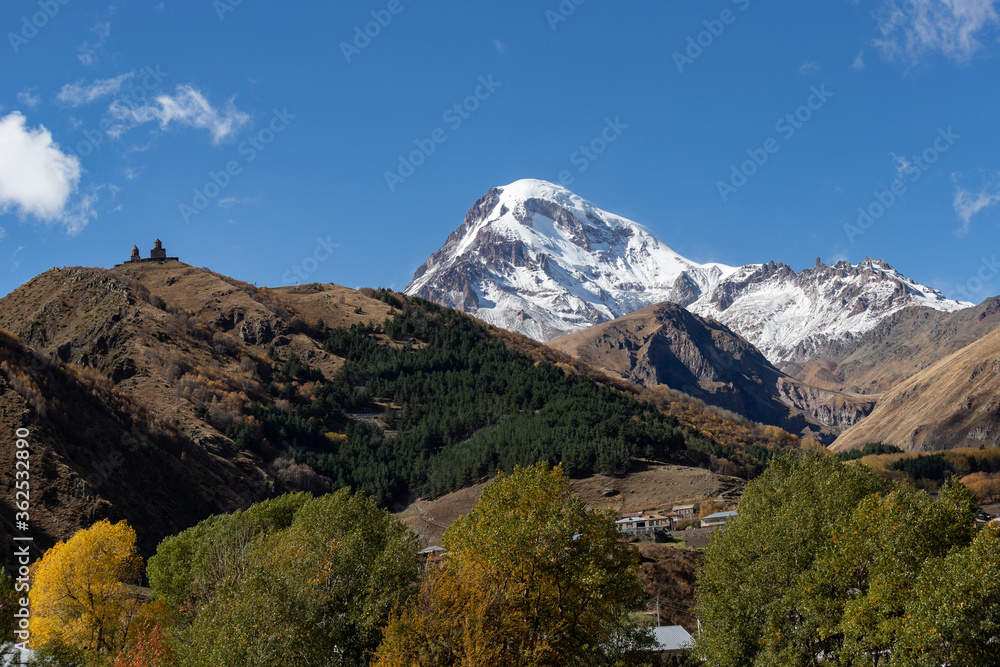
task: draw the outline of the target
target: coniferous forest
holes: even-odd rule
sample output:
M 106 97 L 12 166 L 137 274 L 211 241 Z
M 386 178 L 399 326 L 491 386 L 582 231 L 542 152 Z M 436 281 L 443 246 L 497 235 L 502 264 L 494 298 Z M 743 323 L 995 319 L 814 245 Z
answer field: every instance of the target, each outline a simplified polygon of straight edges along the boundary
M 538 362 L 489 335 L 485 326 L 464 315 L 420 299 L 405 299 L 383 289 L 375 294 L 394 306 L 394 315 L 379 325 L 355 325 L 350 328 L 328 328 L 320 321 L 315 328 L 327 351 L 347 360 L 334 378 L 325 379 L 294 356 L 280 365 L 281 376 L 320 380 L 311 402 L 295 402 L 295 395 L 273 382 L 269 388 L 275 402 L 250 406 L 270 441 L 284 443 L 288 455 L 332 479 L 336 488 L 348 486 L 375 497 L 383 505 L 403 499 L 411 492 L 431 498 L 468 485 L 503 470 L 540 461 L 562 465 L 570 476 L 626 473 L 635 458 L 706 465 L 711 455 L 731 457 L 753 468 L 763 467 L 772 450 L 762 447 L 741 454 L 658 410 L 655 406 L 568 369 L 544 361 Z M 238 432 L 232 434 L 237 442 L 244 442 Z

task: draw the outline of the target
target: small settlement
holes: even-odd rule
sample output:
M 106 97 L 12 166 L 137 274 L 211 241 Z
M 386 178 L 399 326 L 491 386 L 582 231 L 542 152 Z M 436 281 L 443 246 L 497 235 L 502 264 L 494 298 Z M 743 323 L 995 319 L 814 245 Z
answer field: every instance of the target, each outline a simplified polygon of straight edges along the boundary
M 697 520 L 698 516 L 695 504 L 673 506 L 669 511 L 643 511 L 619 514 L 616 523 L 618 530 L 628 536 L 654 536 L 658 533 L 663 533 L 679 529 L 678 525 L 686 521 Z M 700 528 L 716 528 L 724 526 L 736 517 L 737 511 L 722 511 L 709 514 L 700 518 Z

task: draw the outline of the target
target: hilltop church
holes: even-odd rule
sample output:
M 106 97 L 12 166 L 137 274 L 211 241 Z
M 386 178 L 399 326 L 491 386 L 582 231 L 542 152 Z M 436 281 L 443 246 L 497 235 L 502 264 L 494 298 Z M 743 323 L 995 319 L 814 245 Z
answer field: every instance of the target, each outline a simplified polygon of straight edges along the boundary
M 149 258 L 141 258 L 138 247 L 133 245 L 131 257 L 129 261 L 117 266 L 123 266 L 130 263 L 157 262 L 174 261 L 179 261 L 178 257 L 167 257 L 166 252 L 160 240 L 156 239 Z

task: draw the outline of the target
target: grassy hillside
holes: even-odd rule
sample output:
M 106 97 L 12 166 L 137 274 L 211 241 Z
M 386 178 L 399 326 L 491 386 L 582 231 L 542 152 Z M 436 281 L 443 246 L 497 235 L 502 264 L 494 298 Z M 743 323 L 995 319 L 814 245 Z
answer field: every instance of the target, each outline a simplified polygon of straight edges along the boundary
M 1000 386 L 1000 331 L 994 331 L 917 373 L 881 396 L 875 408 L 869 416 L 842 434 L 831 448 L 838 452 L 862 447 L 867 442 L 886 442 L 907 451 L 923 452 L 961 447 L 1000 446 L 1000 402 L 997 397 Z

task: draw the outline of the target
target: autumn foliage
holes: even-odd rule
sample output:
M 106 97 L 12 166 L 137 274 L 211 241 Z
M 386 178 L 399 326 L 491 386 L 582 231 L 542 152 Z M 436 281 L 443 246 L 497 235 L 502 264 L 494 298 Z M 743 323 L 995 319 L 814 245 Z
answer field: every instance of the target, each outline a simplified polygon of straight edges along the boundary
M 445 534 L 443 545 L 450 553 L 442 565 L 425 575 L 416 603 L 401 609 L 388 625 L 375 662 L 379 667 L 452 665 L 473 667 L 576 664 L 585 659 L 604 659 L 623 645 L 634 648 L 642 644 L 642 633 L 625 622 L 625 615 L 640 600 L 641 590 L 637 576 L 638 552 L 620 540 L 611 513 L 587 509 L 573 491 L 562 469 L 540 464 L 505 475 L 501 473 L 486 489 L 471 513 L 459 519 Z
M 115 524 L 102 520 L 91 527 L 80 531 L 67 541 L 56 544 L 32 568 L 31 606 L 33 611 L 32 631 L 36 645 L 43 646 L 50 643 L 66 645 L 97 653 L 115 655 L 126 645 L 132 623 L 141 604 L 134 588 L 141 578 L 143 563 L 135 548 L 135 531 L 124 521 Z
M 121 652 L 114 661 L 113 667 L 166 667 L 176 664 L 176 653 L 167 640 L 167 635 L 161 626 L 157 625 L 146 633 L 140 636 L 130 650 Z

